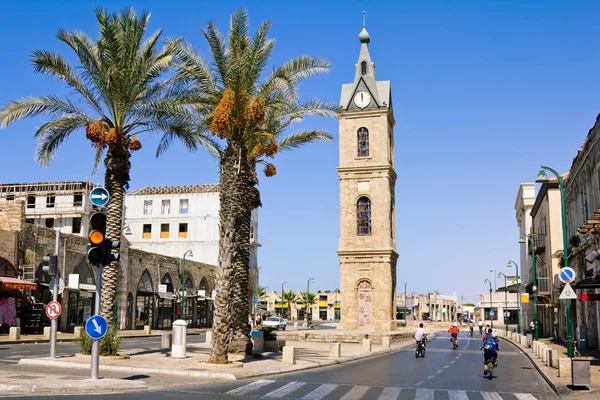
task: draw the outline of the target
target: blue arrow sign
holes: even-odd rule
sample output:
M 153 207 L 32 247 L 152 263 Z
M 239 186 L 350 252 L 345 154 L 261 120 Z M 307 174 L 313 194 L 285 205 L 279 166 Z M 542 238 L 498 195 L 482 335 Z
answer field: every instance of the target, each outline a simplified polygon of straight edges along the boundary
M 254 304 L 254 305 L 258 303 L 258 297 L 256 296 L 252 296 L 252 304 Z
M 106 334 L 107 330 L 107 322 L 105 318 L 99 315 L 95 315 L 88 319 L 85 326 L 86 333 L 93 339 L 100 339 Z
M 90 193 L 90 201 L 96 206 L 101 207 L 107 204 L 110 198 L 109 193 L 104 187 L 95 187 Z
M 566 284 L 567 283 L 572 283 L 575 279 L 575 272 L 572 268 L 568 267 L 565 267 L 560 270 L 559 277 L 560 281 Z
M 493 310 L 489 312 L 490 317 L 491 316 L 495 315 L 495 313 Z

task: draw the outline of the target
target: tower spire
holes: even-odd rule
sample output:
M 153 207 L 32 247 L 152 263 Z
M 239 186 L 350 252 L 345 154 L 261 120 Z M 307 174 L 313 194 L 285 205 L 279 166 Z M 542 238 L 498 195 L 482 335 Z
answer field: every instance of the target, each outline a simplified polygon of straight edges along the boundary
M 366 29 L 366 11 L 363 11 L 363 27 L 360 33 L 359 34 L 359 39 L 361 43 L 369 43 L 370 41 L 370 37 Z

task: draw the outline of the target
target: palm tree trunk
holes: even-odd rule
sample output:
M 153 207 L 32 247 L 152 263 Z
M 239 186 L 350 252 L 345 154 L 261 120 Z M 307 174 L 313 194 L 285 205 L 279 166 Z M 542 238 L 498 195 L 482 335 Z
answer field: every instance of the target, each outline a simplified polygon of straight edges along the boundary
M 220 186 L 219 190 L 220 196 L 220 207 L 219 214 L 220 224 L 219 257 L 216 278 L 213 320 L 211 353 L 209 359 L 209 363 L 224 364 L 228 362 L 228 350 L 232 328 L 232 318 L 233 304 L 230 300 L 231 296 L 232 279 L 234 275 L 234 265 L 236 232 L 237 228 L 236 213 L 240 214 L 241 204 L 241 193 L 236 192 L 237 188 L 236 181 L 237 168 L 236 163 L 238 156 L 236 149 L 229 144 L 221 157 Z
M 105 186 L 111 196 L 107 208 L 107 228 L 106 237 L 112 239 L 119 239 L 121 235 L 123 219 L 125 187 L 130 182 L 129 172 L 131 167 L 129 150 L 115 146 L 109 149 L 104 162 L 106 170 L 105 175 Z M 102 275 L 101 314 L 106 320 L 109 326 L 113 324 L 114 305 L 119 268 L 118 262 L 114 262 L 109 265 L 103 266 Z

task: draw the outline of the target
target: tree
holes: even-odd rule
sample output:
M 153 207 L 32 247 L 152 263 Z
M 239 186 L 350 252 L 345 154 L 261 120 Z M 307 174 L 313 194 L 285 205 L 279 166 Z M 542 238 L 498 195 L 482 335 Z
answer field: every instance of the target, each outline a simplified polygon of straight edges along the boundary
M 293 302 L 295 306 L 295 304 L 297 300 L 297 296 L 295 292 L 293 290 L 285 291 L 284 289 L 283 294 L 283 302 L 285 302 L 288 306 L 288 314 L 289 312 L 288 318 L 293 319 L 292 304 Z M 282 313 L 283 315 L 283 310 Z
M 267 287 L 259 285 L 257 291 L 257 296 L 259 299 L 263 298 L 267 296 Z
M 162 31 L 158 30 L 144 40 L 150 14 L 145 12 L 138 17 L 132 8 L 125 8 L 119 13 L 108 13 L 99 7 L 95 12 L 99 27 L 99 36 L 96 42 L 82 32 L 69 32 L 63 29 L 58 30 L 56 36 L 74 52 L 79 65 L 75 69 L 60 54 L 36 49 L 31 56 L 35 72 L 50 75 L 64 82 L 75 93 L 75 97 L 68 96 L 63 98 L 51 95 L 25 98 L 10 102 L 0 109 L 0 120 L 2 129 L 15 121 L 26 117 L 43 116 L 49 119 L 38 128 L 34 136 L 40 140 L 36 152 L 36 160 L 46 167 L 62 143 L 74 132 L 84 132 L 96 151 L 94 172 L 104 155 L 105 185 L 111 196 L 107 207 L 107 237 L 113 239 L 121 237 L 123 212 L 124 194 L 130 180 L 131 154 L 143 147 L 137 135 L 148 132 L 162 132 L 158 153 L 175 139 L 180 139 L 189 150 L 196 150 L 201 144 L 211 151 L 216 151 L 216 144 L 212 136 L 193 132 L 189 127 L 195 125 L 194 114 L 188 113 L 178 100 L 185 91 L 175 78 L 160 80 L 172 64 L 179 40 L 173 39 L 160 49 L 158 44 Z M 101 313 L 111 325 L 118 268 L 117 262 L 103 267 Z
M 264 22 L 252 38 L 249 32 L 248 14 L 244 9 L 233 13 L 227 42 L 211 21 L 203 32 L 211 50 L 212 65 L 208 65 L 188 44 L 179 45 L 178 78 L 186 81 L 195 87 L 196 96 L 190 94 L 190 102 L 203 120 L 202 126 L 216 136 L 225 141 L 225 148 L 221 151 L 220 168 L 220 244 L 213 328 L 213 341 L 210 363 L 227 363 L 227 353 L 250 352 L 249 326 L 246 320 L 248 313 L 248 270 L 250 250 L 250 219 L 252 210 L 261 205 L 255 165 L 264 164 L 267 177 L 276 174 L 274 165 L 265 161 L 264 157 L 273 157 L 279 151 L 292 149 L 314 140 L 331 140 L 331 135 L 321 131 L 301 131 L 288 137 L 281 135 L 287 128 L 307 115 L 337 115 L 337 106 L 316 100 L 299 101 L 297 88 L 300 81 L 316 74 L 328 71 L 330 66 L 326 60 L 307 56 L 298 57 L 274 68 L 270 74 L 266 74 L 266 67 L 275 42 L 267 38 L 270 22 Z M 232 330 L 233 336 L 231 342 L 227 341 Z

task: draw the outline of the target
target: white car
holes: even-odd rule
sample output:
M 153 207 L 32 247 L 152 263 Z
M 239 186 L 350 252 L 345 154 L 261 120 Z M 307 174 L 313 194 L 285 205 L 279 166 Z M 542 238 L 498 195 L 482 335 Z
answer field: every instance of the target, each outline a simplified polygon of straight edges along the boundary
M 263 321 L 262 325 L 265 327 L 270 327 L 274 328 L 278 330 L 280 329 L 285 330 L 287 324 L 285 319 L 280 317 L 270 317 Z

